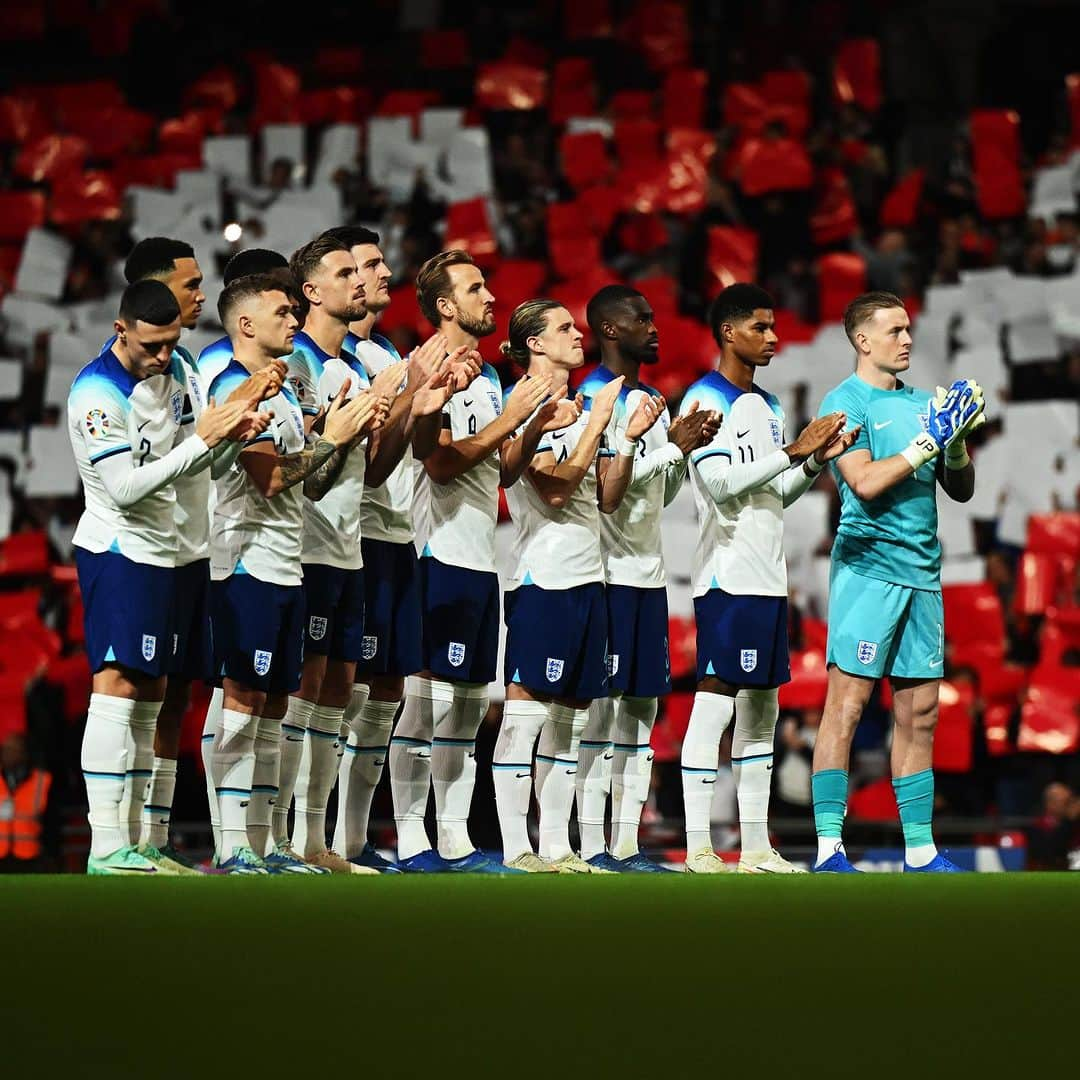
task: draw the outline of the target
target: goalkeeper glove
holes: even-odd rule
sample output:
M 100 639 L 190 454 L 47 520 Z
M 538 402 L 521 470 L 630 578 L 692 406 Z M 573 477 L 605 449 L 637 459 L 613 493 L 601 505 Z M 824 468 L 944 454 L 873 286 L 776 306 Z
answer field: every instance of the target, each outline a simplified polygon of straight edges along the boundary
M 969 460 L 964 442 L 967 435 L 984 421 L 983 410 L 985 406 L 982 389 L 976 383 L 962 379 L 956 381 L 946 390 L 940 387 L 928 407 L 926 432 L 916 437 L 902 453 L 914 471 L 945 449 L 947 467 L 958 469 L 965 467 Z
M 966 446 L 966 438 L 986 421 L 985 412 L 985 404 L 982 388 L 973 381 L 967 381 L 971 392 L 971 401 L 977 404 L 978 409 L 963 425 L 961 429 L 945 449 L 945 464 L 948 469 L 957 470 L 965 468 L 970 462 Z M 936 400 L 942 404 L 947 400 L 949 392 L 938 386 Z M 954 382 L 953 387 L 958 385 Z

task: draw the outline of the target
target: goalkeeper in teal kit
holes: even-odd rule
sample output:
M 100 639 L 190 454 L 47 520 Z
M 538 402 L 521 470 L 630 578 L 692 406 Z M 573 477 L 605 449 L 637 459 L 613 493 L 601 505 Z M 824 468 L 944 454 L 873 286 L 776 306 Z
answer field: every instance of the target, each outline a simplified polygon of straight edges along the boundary
M 858 438 L 832 465 L 841 500 L 841 519 L 832 553 L 828 623 L 828 693 L 814 752 L 813 795 L 818 848 L 814 869 L 819 872 L 856 872 L 846 857 L 841 834 L 848 789 L 848 760 L 853 734 L 877 680 L 889 676 L 895 698 L 891 767 L 905 843 L 905 872 L 955 872 L 958 868 L 936 850 L 931 829 L 934 789 L 932 750 L 944 656 L 944 630 L 936 501 L 938 484 L 948 497 L 964 503 L 974 494 L 974 471 L 965 447 L 966 436 L 984 421 L 982 391 L 973 381 L 959 380 L 935 396 L 906 384 L 900 377 L 909 368 L 912 343 L 909 320 L 899 297 L 874 291 L 854 299 L 845 312 L 845 331 L 856 351 L 856 372 L 825 396 L 820 414 L 844 411 L 850 427 L 861 426 Z

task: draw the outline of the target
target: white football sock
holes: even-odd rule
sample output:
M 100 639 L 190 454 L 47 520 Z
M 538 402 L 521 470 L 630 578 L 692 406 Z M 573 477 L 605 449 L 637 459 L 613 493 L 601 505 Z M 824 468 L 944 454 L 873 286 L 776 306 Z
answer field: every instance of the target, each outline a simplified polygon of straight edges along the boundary
M 247 811 L 247 828 L 249 840 L 252 848 L 258 856 L 264 857 L 269 850 L 273 809 L 279 792 L 278 786 L 282 732 L 281 719 L 260 717 L 257 724 L 254 746 L 255 757 L 252 784 L 252 792 Z
M 527 820 L 532 791 L 533 751 L 547 717 L 548 707 L 546 703 L 529 700 L 507 700 L 504 704 L 503 717 L 493 756 L 493 778 L 505 863 L 525 853 L 533 851 L 528 833 Z
M 774 737 L 778 714 L 778 690 L 774 689 L 740 689 L 736 695 L 732 744 L 732 765 L 738 798 L 742 852 L 756 852 L 769 851 L 768 814 L 773 764 Z
M 409 678 L 404 709 L 390 742 L 389 761 L 395 821 L 397 826 L 397 848 L 399 861 L 433 848 L 424 825 L 431 775 L 431 742 L 436 724 L 442 726 L 453 707 L 454 700 L 453 685 L 447 682 L 414 676 Z
M 688 855 L 703 849 L 712 850 L 710 815 L 719 760 L 719 747 L 722 736 L 732 718 L 735 697 L 698 691 L 695 696 L 687 731 L 683 742 L 681 763 Z
M 208 803 L 210 821 L 213 835 L 214 851 L 220 851 L 221 845 L 219 807 L 213 776 L 212 760 L 215 738 L 220 728 L 224 699 L 224 691 L 220 687 L 213 690 L 208 706 L 201 738 L 201 752 Z
M 177 760 L 161 758 L 155 756 L 153 760 L 153 768 L 148 797 L 144 808 L 140 844 L 149 844 L 159 849 L 167 848 L 169 841 L 169 826 L 177 774 Z
M 454 697 L 453 707 L 434 725 L 431 756 L 431 772 L 435 801 L 439 853 L 446 859 L 462 858 L 475 850 L 468 833 L 468 822 L 476 776 L 475 744 L 476 734 L 488 707 L 488 689 L 486 685 L 479 686 L 449 684 Z
M 328 799 L 338 772 L 337 754 L 345 708 L 317 705 L 311 715 L 299 773 L 297 778 L 294 829 L 295 850 L 306 858 L 326 850 L 326 815 Z
M 91 856 L 101 858 L 127 845 L 127 823 L 119 815 L 125 787 L 129 732 L 136 705 L 136 701 L 92 692 L 90 699 L 81 752 L 81 762 L 88 799 L 88 819 L 91 831 Z
M 548 709 L 548 718 L 541 732 L 537 750 L 536 791 L 539 813 L 539 854 L 546 859 L 558 859 L 572 853 L 569 837 L 569 821 L 574 799 L 580 738 L 589 716 L 589 709 L 576 709 L 551 702 Z
M 286 714 L 281 724 L 282 734 L 278 780 L 278 794 L 275 800 L 272 824 L 274 845 L 287 843 L 289 839 L 288 819 L 310 718 L 316 703 L 300 698 L 289 696 Z
M 638 835 L 642 811 L 649 795 L 654 754 L 650 745 L 651 735 L 657 712 L 657 699 L 623 695 L 616 699 L 612 784 L 612 833 L 611 854 L 618 859 L 630 858 L 639 852 Z
M 250 800 L 255 762 L 255 736 L 258 725 L 258 717 L 227 708 L 222 710 L 221 723 L 213 748 L 212 773 L 219 806 L 221 837 L 221 845 L 218 851 L 218 862 L 225 862 L 240 848 L 250 846 L 247 830 L 247 808 Z
M 389 748 L 389 740 L 394 713 L 379 707 L 369 714 L 367 710 L 370 688 L 367 684 L 354 684 L 350 702 L 345 711 L 343 730 L 347 739 L 339 765 L 337 820 L 333 844 L 334 850 L 350 859 L 359 856 L 368 840 L 369 818 L 374 794 L 382 774 Z M 376 706 L 396 704 L 376 702 Z
M 581 845 L 581 857 L 586 860 L 605 851 L 604 821 L 606 805 L 611 783 L 615 713 L 615 700 L 611 698 L 595 699 L 588 709 L 588 719 L 581 734 L 575 787 L 577 814 Z
M 818 851 L 815 865 L 819 865 L 836 853 L 847 854 L 842 840 L 838 837 L 834 836 L 818 836 Z
M 142 828 L 143 808 L 146 802 L 151 779 L 154 755 L 154 739 L 158 714 L 162 705 L 162 701 L 150 702 L 137 701 L 129 729 L 128 750 L 125 790 L 121 805 L 121 818 L 127 822 L 127 841 L 131 844 L 139 844 Z

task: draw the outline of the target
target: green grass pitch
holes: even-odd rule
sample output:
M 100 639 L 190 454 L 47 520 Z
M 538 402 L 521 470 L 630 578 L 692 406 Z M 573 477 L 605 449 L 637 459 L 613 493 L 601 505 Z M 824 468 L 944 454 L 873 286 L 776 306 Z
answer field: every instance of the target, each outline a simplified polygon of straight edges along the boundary
M 1080 874 L 972 875 L 928 878 L 866 877 L 436 877 L 117 880 L 68 876 L 0 878 L 2 962 L 0 1072 L 3 1077 L 320 1076 L 364 1077 L 533 1076 L 643 1077 L 972 1076 L 1038 1075 L 1042 1065 L 1071 1058 L 1080 991 Z

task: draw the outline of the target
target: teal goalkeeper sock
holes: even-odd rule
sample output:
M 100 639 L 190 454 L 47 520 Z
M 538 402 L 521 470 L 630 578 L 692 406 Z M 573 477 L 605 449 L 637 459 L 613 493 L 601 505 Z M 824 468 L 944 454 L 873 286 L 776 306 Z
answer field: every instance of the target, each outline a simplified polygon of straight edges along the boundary
M 931 768 L 918 773 L 903 777 L 894 778 L 892 782 L 898 806 L 906 847 L 910 849 L 933 844 L 932 821 L 934 794 L 934 776 Z
M 848 774 L 846 770 L 831 769 L 817 772 L 812 775 L 812 791 L 816 832 L 819 838 L 827 837 L 839 839 L 842 835 L 842 827 L 845 814 L 848 789 Z

